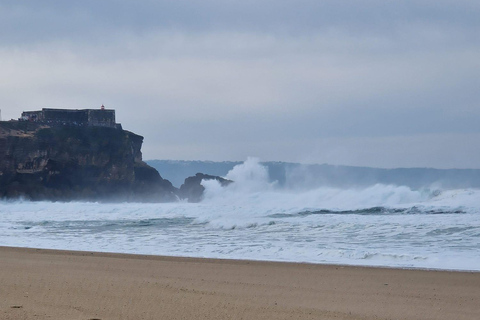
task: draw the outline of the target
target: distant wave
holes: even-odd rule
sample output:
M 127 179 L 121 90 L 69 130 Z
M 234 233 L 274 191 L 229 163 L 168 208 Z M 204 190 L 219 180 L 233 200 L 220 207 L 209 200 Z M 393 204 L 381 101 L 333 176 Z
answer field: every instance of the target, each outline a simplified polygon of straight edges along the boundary
M 362 209 L 348 210 L 327 210 L 327 209 L 311 211 L 308 210 L 292 214 L 278 213 L 270 215 L 268 217 L 279 218 L 286 218 L 294 216 L 323 215 L 383 215 L 381 216 L 390 215 L 401 215 L 424 214 L 463 214 L 467 212 L 460 209 L 435 208 L 427 209 L 415 206 L 410 208 L 398 208 L 376 207 Z

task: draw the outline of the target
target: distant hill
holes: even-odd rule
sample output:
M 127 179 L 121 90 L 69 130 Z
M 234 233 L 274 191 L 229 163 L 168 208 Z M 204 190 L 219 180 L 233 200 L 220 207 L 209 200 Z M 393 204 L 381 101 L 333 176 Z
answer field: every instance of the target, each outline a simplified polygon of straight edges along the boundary
M 324 186 L 335 187 L 363 187 L 380 183 L 385 184 L 404 185 L 414 189 L 425 187 L 435 187 L 447 189 L 468 188 L 480 188 L 480 169 L 447 169 L 413 168 L 384 169 L 378 168 L 343 166 L 337 166 L 325 164 L 305 164 L 282 162 L 262 162 L 267 167 L 271 181 L 277 181 L 280 186 L 287 188 L 311 188 Z M 225 176 L 233 167 L 243 162 L 184 161 L 180 160 L 148 160 L 148 164 L 158 170 L 163 177 L 171 182 L 174 186 L 179 187 L 186 177 L 192 176 L 199 172 L 217 176 Z

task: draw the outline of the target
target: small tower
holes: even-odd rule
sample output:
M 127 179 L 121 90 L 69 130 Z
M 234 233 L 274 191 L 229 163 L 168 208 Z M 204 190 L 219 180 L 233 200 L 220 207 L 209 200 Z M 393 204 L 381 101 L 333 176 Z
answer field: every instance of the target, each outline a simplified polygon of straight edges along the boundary
M 105 106 L 102 104 L 101 106 L 101 110 L 105 110 Z

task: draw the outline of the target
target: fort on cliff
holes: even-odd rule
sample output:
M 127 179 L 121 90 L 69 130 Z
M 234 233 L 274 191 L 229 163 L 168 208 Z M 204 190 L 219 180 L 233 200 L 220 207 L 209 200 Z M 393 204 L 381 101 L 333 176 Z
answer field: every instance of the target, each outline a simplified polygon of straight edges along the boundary
M 99 109 L 58 109 L 44 108 L 39 111 L 27 111 L 23 112 L 19 121 L 27 121 L 52 125 L 64 125 L 87 126 L 96 126 L 116 128 L 121 129 L 121 125 L 115 122 L 115 110 L 111 109 L 105 109 L 103 106 Z
M 142 161 L 141 147 L 144 137 L 123 129 L 115 121 L 115 110 L 107 110 L 103 107 L 95 110 L 89 109 L 79 110 L 69 109 L 43 109 L 39 111 L 25 111 L 18 120 L 0 121 L 0 199 L 15 199 L 21 198 L 30 200 L 71 201 L 83 200 L 92 201 L 146 201 L 153 202 L 176 201 L 177 191 L 168 180 L 163 179 L 157 171 Z

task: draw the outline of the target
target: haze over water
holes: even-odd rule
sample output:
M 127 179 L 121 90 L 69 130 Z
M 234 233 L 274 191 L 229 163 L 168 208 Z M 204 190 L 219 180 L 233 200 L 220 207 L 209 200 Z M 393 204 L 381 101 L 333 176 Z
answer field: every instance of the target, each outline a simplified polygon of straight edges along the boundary
M 318 187 L 309 189 L 285 187 L 269 182 L 268 171 L 255 159 L 249 159 L 243 164 L 235 167 L 226 177 L 236 182 L 223 189 L 216 181 L 204 181 L 205 199 L 199 203 L 182 202 L 159 204 L 133 203 L 60 203 L 17 201 L 0 201 L 0 245 L 11 246 L 181 256 L 302 262 L 466 270 L 480 270 L 480 189 L 441 190 L 429 186 L 416 190 L 403 186 L 377 184 L 362 188 L 342 188 Z

